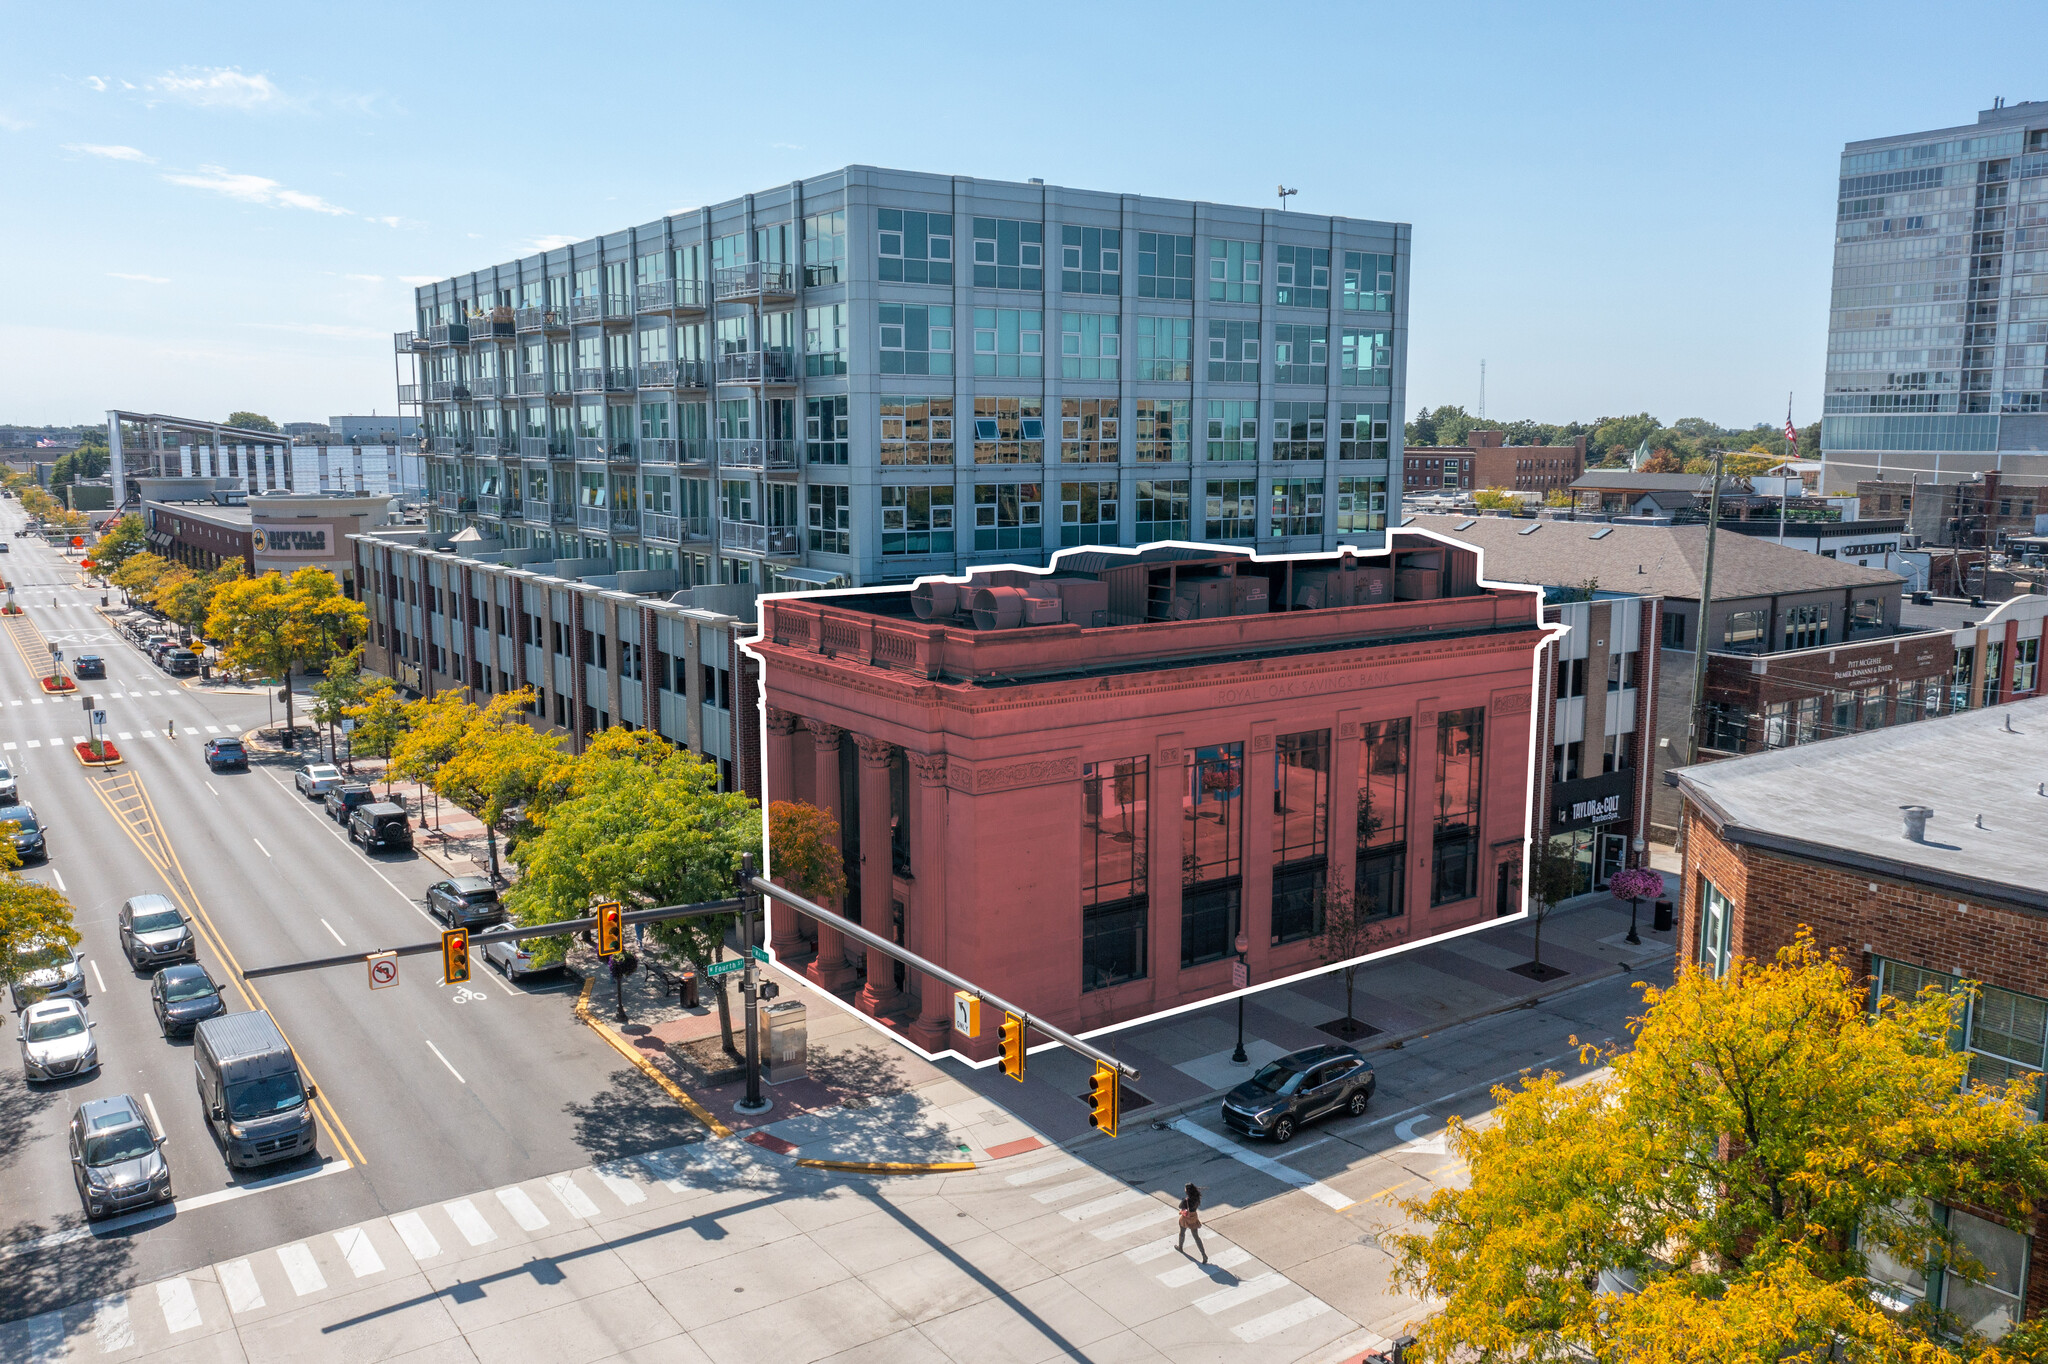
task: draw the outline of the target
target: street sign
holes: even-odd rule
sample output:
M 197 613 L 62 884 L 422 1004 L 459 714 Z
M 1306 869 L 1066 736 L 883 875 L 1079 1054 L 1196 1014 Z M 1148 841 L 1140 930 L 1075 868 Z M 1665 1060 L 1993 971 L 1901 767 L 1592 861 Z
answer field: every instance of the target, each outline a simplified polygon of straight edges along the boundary
M 369 987 L 375 989 L 388 988 L 397 985 L 399 977 L 397 960 L 395 954 L 386 953 L 373 956 L 368 961 Z
M 765 948 L 758 946 L 749 947 L 749 953 L 756 962 L 766 963 L 770 960 Z
M 746 964 L 745 960 L 737 958 L 708 964 L 705 969 L 705 974 L 710 977 L 719 977 L 743 970 Z
M 1248 964 L 1242 960 L 1233 963 L 1232 970 L 1232 988 L 1240 990 L 1248 988 L 1250 981 L 1250 974 Z
M 981 998 L 967 991 L 956 991 L 954 998 L 954 1030 L 970 1038 L 979 1036 L 980 1008 Z
M 92 723 L 96 726 L 105 726 L 107 714 L 105 710 L 96 709 L 92 711 Z
M 96 698 L 91 696 L 86 696 L 81 698 L 82 702 L 82 708 L 86 711 L 90 712 L 96 710 Z

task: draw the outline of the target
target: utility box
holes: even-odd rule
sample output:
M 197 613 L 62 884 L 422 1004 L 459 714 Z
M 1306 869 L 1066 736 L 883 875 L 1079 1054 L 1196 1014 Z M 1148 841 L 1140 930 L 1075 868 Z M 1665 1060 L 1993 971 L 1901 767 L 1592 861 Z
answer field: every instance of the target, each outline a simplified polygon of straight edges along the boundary
M 760 1010 L 759 1023 L 762 1031 L 761 1048 L 764 1077 L 767 1083 L 778 1084 L 807 1075 L 807 1009 L 801 1001 L 788 1000 L 771 1004 Z

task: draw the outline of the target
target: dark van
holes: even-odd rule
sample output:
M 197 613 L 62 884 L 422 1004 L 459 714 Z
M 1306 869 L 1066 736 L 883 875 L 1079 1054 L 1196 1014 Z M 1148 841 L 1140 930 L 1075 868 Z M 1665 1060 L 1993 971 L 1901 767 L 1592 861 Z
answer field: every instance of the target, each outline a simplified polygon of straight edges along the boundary
M 367 851 L 409 851 L 414 844 L 406 810 L 397 804 L 375 802 L 358 806 L 349 819 L 349 838 Z
M 201 1110 L 231 1168 L 261 1165 L 317 1153 L 317 1130 L 312 1104 L 317 1089 L 305 1083 L 293 1053 L 268 1013 L 257 1011 L 215 1016 L 196 1025 L 193 1052 Z

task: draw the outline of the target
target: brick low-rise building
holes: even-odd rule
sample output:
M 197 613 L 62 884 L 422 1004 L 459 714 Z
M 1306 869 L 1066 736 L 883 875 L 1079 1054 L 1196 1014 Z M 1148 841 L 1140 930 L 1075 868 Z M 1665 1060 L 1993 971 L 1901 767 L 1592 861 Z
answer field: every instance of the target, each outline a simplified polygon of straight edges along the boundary
M 1404 489 L 1412 495 L 1434 492 L 1468 492 L 1495 488 L 1543 496 L 1554 490 L 1568 489 L 1585 470 L 1586 438 L 1582 436 L 1565 446 L 1518 446 L 1505 444 L 1505 433 L 1498 430 L 1472 430 L 1466 445 L 1446 447 L 1409 447 L 1404 454 Z
M 1242 933 L 1252 981 L 1261 983 L 1325 965 L 1316 941 L 1326 889 L 1357 894 L 1391 947 L 1518 912 L 1529 808 L 1532 683 L 1545 639 L 1538 592 L 1483 584 L 1471 548 L 1408 533 L 1381 554 L 1264 559 L 1219 546 L 1066 552 L 1048 573 L 984 570 L 964 582 L 763 599 L 761 639 L 748 646 L 763 662 L 766 794 L 832 809 L 844 830 L 850 917 L 1070 1028 L 1100 1028 L 1226 993 Z M 899 1022 L 921 1045 L 986 1054 L 993 1040 L 953 1038 L 949 989 L 905 976 L 824 926 L 809 947 L 789 918 L 776 917 L 773 946 L 827 988 L 850 988 L 865 969 L 858 1007 Z
M 1884 994 L 1910 998 L 1929 985 L 1957 991 L 1974 982 L 1953 1044 L 1970 1051 L 1972 1082 L 1995 1083 L 2048 1068 L 2048 801 L 2041 783 L 2048 770 L 2048 698 L 2035 698 L 1996 710 L 1961 713 L 1907 728 L 1852 735 L 1809 751 L 1779 751 L 1672 772 L 1684 806 L 1680 959 L 1720 974 L 1738 958 L 1766 959 L 1807 926 L 1823 950 L 1838 952 Z M 1965 1209 L 1948 1214 L 1982 1262 L 2007 1274 L 1989 1286 L 1906 1281 L 1892 1285 L 1896 1297 L 1935 1296 L 1981 1329 L 2048 1310 L 2048 1274 L 2029 1265 L 2039 1228 L 2007 1228 Z

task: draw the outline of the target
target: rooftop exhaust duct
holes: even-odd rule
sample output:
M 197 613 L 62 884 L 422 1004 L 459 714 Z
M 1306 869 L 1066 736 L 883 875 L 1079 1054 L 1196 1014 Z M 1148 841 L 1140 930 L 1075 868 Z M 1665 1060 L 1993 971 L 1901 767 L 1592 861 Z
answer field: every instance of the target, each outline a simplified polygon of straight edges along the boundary
M 1904 823 L 1904 836 L 1907 840 L 1922 843 L 1926 842 L 1926 826 L 1933 817 L 1935 812 L 1931 807 L 1916 805 L 1901 806 Z

